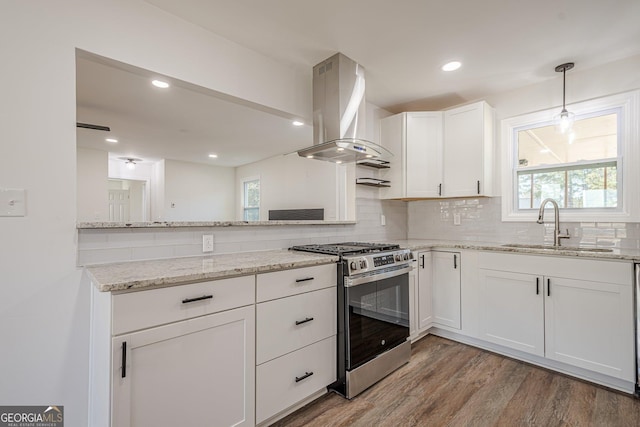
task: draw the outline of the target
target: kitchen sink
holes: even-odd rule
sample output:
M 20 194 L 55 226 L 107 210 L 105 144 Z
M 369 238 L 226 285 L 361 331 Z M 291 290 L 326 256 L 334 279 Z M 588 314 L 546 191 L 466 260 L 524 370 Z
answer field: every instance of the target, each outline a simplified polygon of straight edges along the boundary
M 607 248 L 591 248 L 572 246 L 555 246 L 551 245 L 529 244 L 504 244 L 503 247 L 517 248 L 530 249 L 537 249 L 560 250 L 570 251 L 591 252 L 598 252 L 602 253 L 613 252 L 613 249 Z

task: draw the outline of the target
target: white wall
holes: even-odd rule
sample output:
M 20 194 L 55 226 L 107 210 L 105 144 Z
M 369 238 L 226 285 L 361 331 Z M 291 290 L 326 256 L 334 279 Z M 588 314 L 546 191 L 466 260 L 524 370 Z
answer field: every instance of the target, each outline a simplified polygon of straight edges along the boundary
M 108 170 L 108 153 L 104 151 L 82 148 L 78 148 L 77 151 L 77 217 L 78 221 L 107 221 L 109 218 L 108 201 L 107 196 L 108 182 L 107 178 Z
M 164 221 L 230 221 L 234 219 L 235 209 L 235 168 L 213 166 L 165 159 L 165 166 Z
M 339 192 L 337 188 L 339 181 L 339 174 L 345 174 L 344 166 L 340 166 L 330 162 L 306 159 L 293 153 L 286 155 L 278 156 L 236 168 L 237 216 L 237 220 L 242 220 L 242 190 L 243 180 L 252 177 L 260 177 L 260 220 L 268 221 L 268 211 L 279 209 L 303 209 L 324 208 L 324 220 L 335 220 L 347 218 L 338 218 L 339 212 Z M 353 205 L 356 197 L 351 197 L 352 202 L 349 208 L 352 214 L 350 219 L 355 219 L 355 213 Z M 346 178 L 341 181 L 345 185 L 353 187 L 353 178 L 345 184 Z
M 282 110 L 307 119 L 311 117 L 311 72 L 301 73 L 165 13 L 139 0 L 61 0 L 57 1 L 0 1 L 0 52 L 2 56 L 0 79 L 3 83 L 0 122 L 2 141 L 0 145 L 0 188 L 26 188 L 27 217 L 0 218 L 0 260 L 2 273 L 0 281 L 0 341 L 2 345 L 2 377 L 0 383 L 0 402 L 4 404 L 65 405 L 66 426 L 87 425 L 87 404 L 89 348 L 89 286 L 76 266 L 76 222 L 75 47 Z M 20 163 L 14 159 L 29 159 Z

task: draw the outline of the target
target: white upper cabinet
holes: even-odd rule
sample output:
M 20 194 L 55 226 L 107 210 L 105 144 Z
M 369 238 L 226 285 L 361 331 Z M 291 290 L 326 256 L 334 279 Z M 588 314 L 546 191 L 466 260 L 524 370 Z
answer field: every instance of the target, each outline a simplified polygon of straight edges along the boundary
M 443 180 L 442 196 L 449 197 L 492 196 L 493 150 L 493 131 L 494 111 L 486 102 L 482 101 L 453 109 L 444 112 Z
M 493 109 L 486 102 L 482 101 L 449 110 L 444 112 L 444 127 L 443 168 L 444 174 L 442 196 L 449 197 L 491 196 L 493 191 L 493 128 L 494 114 Z
M 407 112 L 388 117 L 381 120 L 381 139 L 382 145 L 394 154 L 390 164 L 390 169 L 383 172 L 383 178 L 391 182 L 390 187 L 381 189 L 381 197 L 385 199 L 404 198 L 430 198 L 439 197 L 442 180 L 442 112 Z
M 381 119 L 381 144 L 395 155 L 390 161 L 390 168 L 382 172 L 382 178 L 390 182 L 390 187 L 380 189 L 380 197 L 384 199 L 400 199 L 454 197 L 491 196 L 493 191 L 492 185 L 493 163 L 493 129 L 494 113 L 492 107 L 483 101 L 442 112 L 407 112 Z

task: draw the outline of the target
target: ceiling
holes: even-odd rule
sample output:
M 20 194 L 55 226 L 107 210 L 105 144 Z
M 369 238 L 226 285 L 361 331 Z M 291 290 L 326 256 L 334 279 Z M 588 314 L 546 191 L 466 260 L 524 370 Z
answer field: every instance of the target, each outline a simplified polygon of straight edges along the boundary
M 393 112 L 442 109 L 560 76 L 554 70 L 556 65 L 570 61 L 577 63 L 574 72 L 640 53 L 640 0 L 585 1 L 581 0 L 404 0 L 400 2 L 377 0 L 326 0 L 319 2 L 292 0 L 250 1 L 246 0 L 145 0 L 153 5 L 242 45 L 310 74 L 313 66 L 337 52 L 341 52 L 366 67 L 367 101 Z M 183 82 L 171 80 L 172 87 L 163 92 L 148 84 L 154 73 L 80 51 L 77 62 L 77 121 L 111 126 L 111 133 L 81 129 L 77 133 L 78 146 L 110 151 L 110 157 L 134 157 L 153 162 L 162 158 L 233 167 L 302 148 L 312 143 L 312 126 L 291 127 L 291 119 L 278 112 Z M 459 70 L 445 74 L 439 67 L 451 60 L 460 60 L 463 64 Z M 120 142 L 110 145 L 104 142 L 106 136 L 116 137 Z M 219 155 L 217 159 L 207 158 L 211 152 Z
M 309 124 L 299 127 L 293 126 L 291 117 L 283 116 L 282 112 L 272 110 L 210 90 L 126 64 L 78 50 L 76 61 L 76 98 L 78 122 L 110 127 L 110 132 L 77 128 L 77 144 L 81 147 L 109 152 L 109 158 L 116 159 L 123 157 L 142 159 L 137 163 L 152 163 L 162 159 L 168 159 L 219 166 L 234 167 L 289 152 L 312 145 L 312 128 Z M 151 81 L 158 78 L 168 82 L 172 85 L 165 90 L 152 86 Z M 106 138 L 118 139 L 117 143 L 106 143 Z M 208 154 L 217 154 L 217 158 L 210 158 Z
M 554 66 L 566 62 L 576 62 L 576 70 L 589 68 L 640 53 L 640 1 L 636 0 L 484 0 L 480 1 L 466 0 L 331 0 L 315 1 L 285 0 L 255 1 L 245 0 L 145 0 L 157 7 L 265 55 L 310 71 L 313 66 L 339 51 L 361 64 L 367 71 L 367 101 L 394 112 L 412 109 L 440 109 L 556 77 Z M 443 73 L 439 67 L 451 60 L 460 60 L 464 65 L 457 72 Z

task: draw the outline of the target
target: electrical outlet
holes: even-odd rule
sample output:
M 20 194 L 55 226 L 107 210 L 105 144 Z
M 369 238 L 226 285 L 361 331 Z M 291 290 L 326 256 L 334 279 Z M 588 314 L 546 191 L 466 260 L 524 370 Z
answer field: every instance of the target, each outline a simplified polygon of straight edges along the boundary
M 461 218 L 460 213 L 454 213 L 453 215 L 453 219 L 454 225 L 458 225 L 457 226 L 461 225 Z
M 202 251 L 205 252 L 213 252 L 214 250 L 214 236 L 212 235 L 203 235 L 202 238 Z
M 381 214 L 380 219 L 381 226 L 385 226 L 386 224 L 386 219 L 385 215 Z

